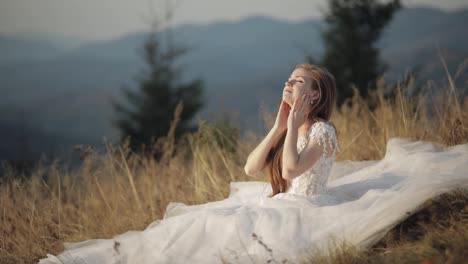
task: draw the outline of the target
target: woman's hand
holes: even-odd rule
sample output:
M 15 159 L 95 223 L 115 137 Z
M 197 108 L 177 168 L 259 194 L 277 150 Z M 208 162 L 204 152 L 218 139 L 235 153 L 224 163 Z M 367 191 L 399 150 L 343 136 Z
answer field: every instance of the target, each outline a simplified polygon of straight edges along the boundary
M 291 108 L 290 107 L 285 101 L 282 101 L 279 108 L 278 114 L 277 114 L 274 126 L 275 130 L 276 129 L 280 132 L 284 131 L 287 127 L 288 118 L 290 111 Z
M 303 94 L 302 96 L 294 101 L 293 106 L 289 114 L 287 122 L 287 128 L 289 129 L 293 129 L 297 130 L 307 119 L 307 116 L 310 110 L 311 105 L 310 103 L 311 99 L 311 95 L 309 94 Z

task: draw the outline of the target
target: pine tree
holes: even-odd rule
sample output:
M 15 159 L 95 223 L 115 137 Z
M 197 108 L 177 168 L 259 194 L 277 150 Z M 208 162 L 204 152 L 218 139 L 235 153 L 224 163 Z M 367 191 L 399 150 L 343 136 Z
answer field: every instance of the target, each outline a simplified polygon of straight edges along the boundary
M 149 70 L 139 82 L 139 90 L 135 91 L 126 87 L 123 90 L 130 106 L 126 106 L 121 103 L 114 103 L 115 109 L 120 116 L 114 123 L 120 131 L 122 140 L 130 139 L 130 147 L 134 150 L 139 150 L 143 145 L 148 146 L 153 143 L 157 139 L 167 135 L 177 104 L 182 103 L 183 109 L 175 131 L 175 135 L 176 139 L 186 132 L 192 132 L 196 130 L 196 126 L 190 124 L 193 117 L 203 106 L 202 99 L 203 85 L 202 81 L 198 79 L 185 83 L 179 83 L 181 70 L 174 66 L 175 60 L 185 53 L 186 49 L 175 48 L 171 45 L 167 45 L 164 52 L 162 46 L 158 38 L 159 36 L 154 28 L 150 33 L 144 45 L 143 52 L 143 56 Z
M 383 29 L 390 21 L 393 15 L 401 6 L 400 0 L 393 0 L 387 3 L 380 3 L 376 0 L 330 0 L 328 11 L 325 16 L 325 21 L 328 28 L 322 34 L 325 46 L 325 53 L 321 64 L 335 75 L 337 87 L 337 104 L 342 105 L 346 99 L 353 95 L 352 85 L 356 87 L 365 99 L 368 95 L 368 89 L 375 86 L 376 79 L 386 71 L 388 66 L 381 62 L 378 49 L 375 45 Z

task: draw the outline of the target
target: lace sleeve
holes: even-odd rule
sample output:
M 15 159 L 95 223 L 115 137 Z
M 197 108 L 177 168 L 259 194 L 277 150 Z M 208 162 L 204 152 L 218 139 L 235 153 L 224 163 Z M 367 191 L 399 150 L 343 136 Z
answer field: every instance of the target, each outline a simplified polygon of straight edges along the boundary
M 334 156 L 339 148 L 334 127 L 331 125 L 324 122 L 317 122 L 311 132 L 310 136 L 311 140 L 315 141 L 318 145 L 322 146 L 322 157 L 327 157 Z

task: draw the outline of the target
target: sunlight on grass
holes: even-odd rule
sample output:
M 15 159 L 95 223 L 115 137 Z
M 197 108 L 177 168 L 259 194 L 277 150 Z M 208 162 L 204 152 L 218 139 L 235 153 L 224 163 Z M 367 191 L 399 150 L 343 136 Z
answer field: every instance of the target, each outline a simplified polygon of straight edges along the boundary
M 106 144 L 106 153 L 85 152 L 82 156 L 82 165 L 77 169 L 71 170 L 54 164 L 40 165 L 29 175 L 20 176 L 12 169 L 7 167 L 0 183 L 0 202 L 2 210 L 0 217 L 0 263 L 31 263 L 50 253 L 56 254 L 63 250 L 62 242 L 79 241 L 92 238 L 107 238 L 131 230 L 142 230 L 151 222 L 162 217 L 167 204 L 172 201 L 194 204 L 223 199 L 229 194 L 229 181 L 266 180 L 248 178 L 244 173 L 243 168 L 246 157 L 263 136 L 249 133 L 241 139 L 233 135 L 234 131 L 204 122 L 196 133 L 185 136 L 183 140 L 175 143 L 173 129 L 177 124 L 177 110 L 174 121 L 166 138 L 159 139 L 152 148 L 163 149 L 163 157 L 158 161 L 147 155 L 131 153 L 127 143 L 117 146 Z M 409 97 L 404 93 L 410 88 L 411 83 L 397 85 L 392 96 L 383 96 L 384 84 L 381 80 L 377 91 L 373 96 L 373 111 L 356 93 L 348 105 L 336 110 L 331 120 L 337 127 L 341 150 L 337 155 L 337 160 L 368 160 L 383 159 L 386 143 L 391 137 L 405 137 L 448 145 L 468 143 L 468 96 L 462 102 L 451 80 L 448 87 L 439 87 L 440 94 L 429 93 L 416 97 Z M 335 255 L 316 259 L 322 263 L 393 263 L 389 255 L 397 259 L 399 255 L 423 261 L 422 256 L 434 256 L 429 253 L 422 252 L 438 241 L 448 246 L 467 241 L 466 212 L 464 221 L 454 219 L 452 226 L 461 230 L 461 236 L 445 234 L 434 226 L 418 243 L 402 245 L 396 243 L 386 243 L 385 248 L 378 252 L 374 247 L 373 255 L 368 252 L 360 253 L 344 248 Z M 271 126 L 275 113 L 263 113 L 266 128 Z

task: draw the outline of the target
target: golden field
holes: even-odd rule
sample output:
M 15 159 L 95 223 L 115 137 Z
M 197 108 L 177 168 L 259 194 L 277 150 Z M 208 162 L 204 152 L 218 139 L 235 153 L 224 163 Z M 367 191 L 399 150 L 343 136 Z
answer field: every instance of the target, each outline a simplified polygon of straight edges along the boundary
M 162 149 L 164 154 L 158 162 L 149 155 L 132 153 L 126 145 L 114 146 L 106 143 L 106 153 L 97 153 L 83 150 L 82 163 L 78 169 L 68 169 L 55 164 L 39 165 L 29 175 L 20 175 L 12 169 L 7 168 L 0 184 L 0 263 L 33 263 L 48 253 L 58 254 L 63 249 L 62 242 L 78 241 L 94 238 L 107 238 L 131 230 L 142 230 L 153 221 L 162 217 L 167 204 L 172 201 L 194 204 L 223 199 L 228 195 L 230 181 L 263 180 L 267 178 L 248 178 L 242 169 L 247 156 L 263 136 L 250 133 L 241 138 L 236 138 L 234 130 L 215 124 L 201 123 L 198 131 L 185 137 L 180 143 L 175 143 L 172 130 L 168 132 L 168 136 L 157 141 L 151 148 Z M 377 92 L 373 96 L 374 109 L 370 110 L 361 97 L 355 95 L 348 105 L 336 110 L 331 121 L 337 126 L 340 148 L 335 160 L 374 160 L 383 158 L 387 140 L 393 137 L 408 137 L 414 139 L 435 142 L 449 146 L 468 142 L 468 97 L 461 101 L 452 82 L 439 89 L 446 92 L 410 98 L 404 94 L 411 89 L 411 82 L 398 85 L 390 97 L 383 97 L 384 82 L 380 82 Z M 463 249 L 468 245 L 468 195 L 461 190 L 429 201 L 421 212 L 406 220 L 374 247 L 364 252 L 345 247 L 331 256 L 313 256 L 309 262 L 340 263 L 395 263 L 408 262 L 427 263 L 456 262 L 468 258 Z M 265 127 L 270 127 L 276 113 L 263 113 Z M 176 112 L 173 127 L 178 124 Z M 449 215 L 450 219 L 439 219 Z

